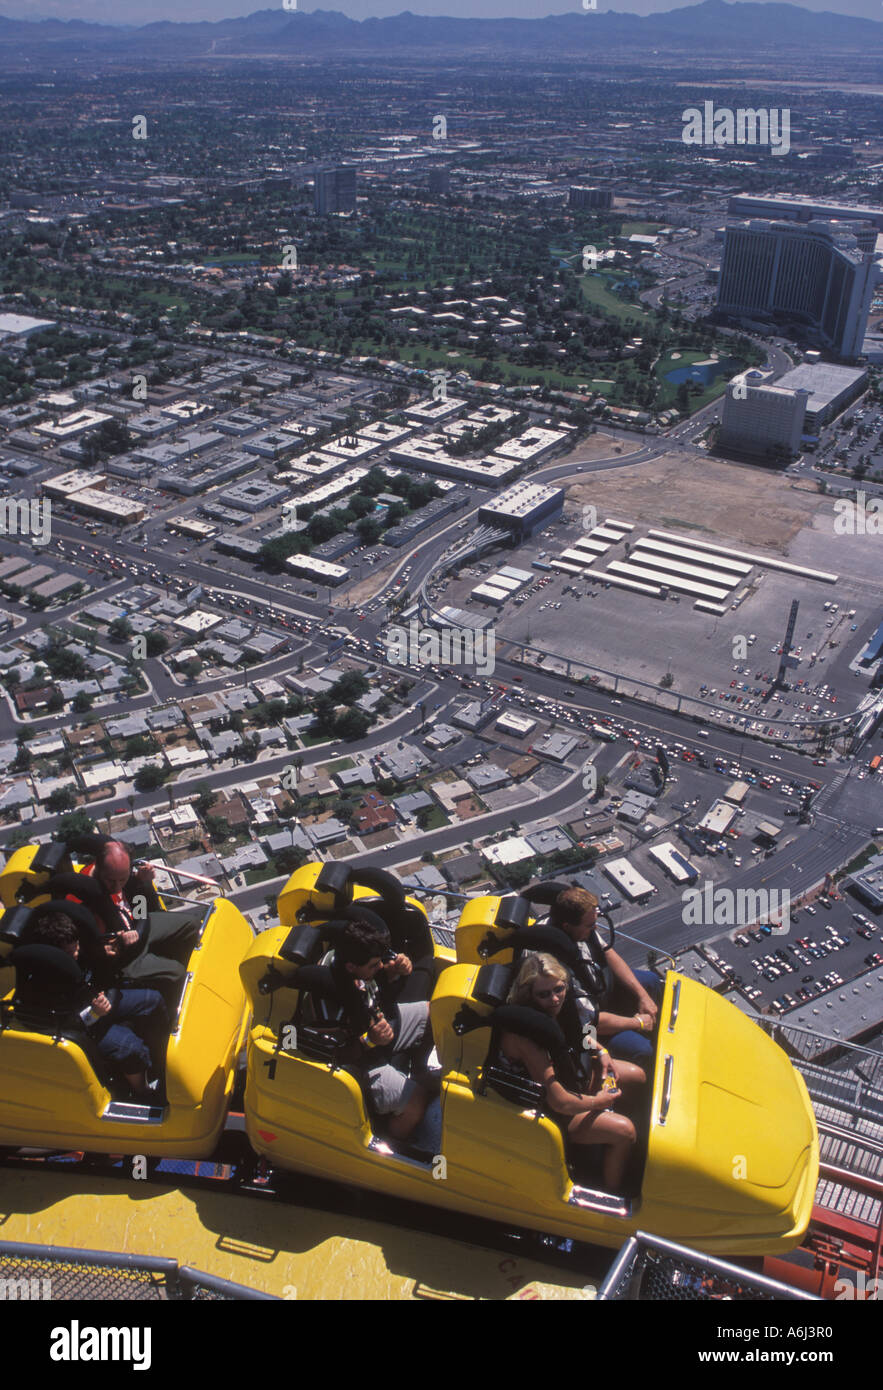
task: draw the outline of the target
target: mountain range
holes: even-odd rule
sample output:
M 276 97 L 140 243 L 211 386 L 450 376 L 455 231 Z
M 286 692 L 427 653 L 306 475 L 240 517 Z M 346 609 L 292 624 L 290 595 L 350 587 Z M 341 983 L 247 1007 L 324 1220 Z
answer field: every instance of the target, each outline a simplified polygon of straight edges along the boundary
M 44 63 L 70 59 L 175 61 L 211 57 L 281 57 L 408 52 L 571 56 L 631 52 L 637 57 L 659 52 L 698 51 L 748 58 L 776 50 L 798 53 L 860 52 L 865 59 L 883 51 L 883 26 L 879 22 L 776 3 L 724 3 L 720 0 L 704 0 L 701 4 L 649 16 L 578 9 L 565 14 L 525 20 L 436 17 L 403 13 L 393 17 L 355 21 L 336 11 L 288 11 L 280 5 L 239 18 L 197 23 L 161 21 L 141 26 L 112 26 L 75 20 L 23 21 L 0 16 L 0 51 L 4 58 Z

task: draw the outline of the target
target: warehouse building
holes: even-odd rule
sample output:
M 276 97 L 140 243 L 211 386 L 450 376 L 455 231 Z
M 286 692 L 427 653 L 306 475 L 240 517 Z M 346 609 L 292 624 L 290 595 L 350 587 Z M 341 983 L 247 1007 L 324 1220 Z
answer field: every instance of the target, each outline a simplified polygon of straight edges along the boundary
M 805 421 L 804 429 L 807 434 L 817 434 L 820 428 L 841 414 L 865 389 L 867 382 L 867 370 L 829 363 L 803 363 L 779 378 L 776 384 L 781 389 L 806 392 Z
M 841 220 L 851 222 L 866 222 L 879 232 L 883 232 L 883 209 L 835 202 L 821 202 L 796 196 L 785 196 L 750 194 L 743 193 L 731 197 L 728 204 L 728 212 L 736 216 L 788 219 L 800 222 L 808 222 L 816 218 Z
M 261 549 L 261 543 L 257 540 L 246 536 L 240 537 L 233 533 L 224 533 L 218 537 L 214 544 L 214 549 L 220 553 L 234 556 L 249 561 L 253 561 L 259 556 Z
M 34 317 L 12 313 L 1 313 L 0 318 L 0 339 L 4 340 L 8 338 L 26 338 L 36 333 L 55 326 L 56 321 L 39 319 Z
M 427 527 L 434 524 L 459 507 L 465 505 L 467 498 L 461 489 L 454 488 L 442 497 L 433 499 L 423 507 L 415 511 L 385 533 L 383 539 L 385 544 L 398 548 L 405 544 Z
M 551 520 L 560 517 L 563 509 L 565 494 L 564 489 L 527 482 L 520 482 L 515 484 L 496 498 L 482 505 L 479 510 L 479 520 L 511 531 L 519 538 L 526 538 Z
M 611 861 L 602 866 L 602 870 L 629 902 L 643 902 L 658 891 L 653 884 L 643 877 L 626 858 L 622 857 Z

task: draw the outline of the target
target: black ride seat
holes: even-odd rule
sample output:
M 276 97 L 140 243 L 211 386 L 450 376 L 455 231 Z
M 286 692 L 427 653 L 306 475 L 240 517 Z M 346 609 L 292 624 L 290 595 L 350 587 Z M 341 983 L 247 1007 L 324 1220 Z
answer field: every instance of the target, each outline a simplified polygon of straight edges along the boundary
M 44 1034 L 76 1043 L 80 1047 L 101 1083 L 111 1088 L 114 1081 L 114 1074 L 90 1037 L 71 999 L 82 983 L 83 975 L 76 961 L 68 954 L 57 947 L 45 945 L 27 945 L 16 948 L 9 959 L 15 971 L 15 989 L 8 1025 L 22 1031 Z
M 353 869 L 341 864 L 325 863 L 315 883 L 315 891 L 333 895 L 333 916 L 338 919 L 352 919 L 356 917 L 379 918 L 389 931 L 393 948 L 416 960 L 433 953 L 433 942 L 428 924 L 422 912 L 407 901 L 406 890 L 396 877 L 386 870 L 374 867 Z M 367 888 L 379 896 L 366 900 L 353 898 L 356 886 Z
M 485 965 L 480 968 L 473 985 L 472 997 L 492 1008 L 493 1014 L 481 1017 L 466 1004 L 455 1020 L 455 1031 L 468 1031 L 477 1024 L 491 1026 L 491 1036 L 487 1054 L 482 1067 L 478 1090 L 488 1087 L 509 1103 L 544 1115 L 560 1128 L 564 1145 L 565 1157 L 573 1181 L 579 1185 L 601 1188 L 603 1148 L 571 1144 L 567 1133 L 568 1119 L 554 1112 L 547 1104 L 543 1086 L 532 1079 L 526 1069 L 506 1056 L 501 1047 L 502 1034 L 507 1031 L 523 1033 L 548 1051 L 554 1051 L 555 1034 L 564 1039 L 557 1024 L 531 1008 L 506 1004 L 508 995 L 519 968 L 517 964 L 509 965 Z
M 117 1080 L 116 1074 L 99 1051 L 70 1000 L 84 982 L 83 966 L 92 971 L 93 991 L 103 990 L 112 1004 L 119 990 L 111 983 L 113 976 L 103 949 L 102 937 L 93 913 L 85 904 L 57 898 L 31 906 L 19 903 L 0 915 L 0 949 L 5 948 L 8 954 L 0 958 L 15 969 L 15 988 L 10 1008 L 6 1011 L 9 1021 L 25 1031 L 44 1033 L 76 1042 L 88 1059 L 97 1078 L 113 1091 Z M 80 951 L 78 960 L 54 946 L 22 944 L 27 938 L 27 927 L 37 915 L 48 911 L 64 912 L 77 929 Z M 163 1045 L 163 1057 L 154 1056 L 154 1069 L 161 1070 L 167 1038 Z

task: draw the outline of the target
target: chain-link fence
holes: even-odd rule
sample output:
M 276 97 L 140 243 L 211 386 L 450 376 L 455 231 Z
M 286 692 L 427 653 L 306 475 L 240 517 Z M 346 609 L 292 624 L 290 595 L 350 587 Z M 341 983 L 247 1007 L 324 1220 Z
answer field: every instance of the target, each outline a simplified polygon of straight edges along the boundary
M 639 1232 L 622 1247 L 598 1295 L 603 1301 L 773 1301 L 785 1299 L 818 1301 L 813 1296 L 763 1276 L 682 1246 Z
M 175 1259 L 91 1250 L 80 1250 L 0 1241 L 0 1301 L 189 1301 L 272 1300 L 276 1297 L 179 1264 Z

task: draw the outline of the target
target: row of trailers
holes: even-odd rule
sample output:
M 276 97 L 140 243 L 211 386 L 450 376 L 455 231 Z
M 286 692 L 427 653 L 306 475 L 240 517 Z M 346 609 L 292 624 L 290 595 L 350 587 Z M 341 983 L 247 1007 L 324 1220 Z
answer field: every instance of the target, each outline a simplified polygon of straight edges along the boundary
M 631 544 L 623 559 L 609 559 L 607 569 L 592 575 L 607 584 L 628 589 L 661 599 L 684 596 L 693 599 L 696 610 L 723 616 L 731 606 L 745 596 L 751 570 L 758 565 L 783 571 L 796 576 L 834 583 L 838 576 L 779 561 L 741 552 L 659 530 L 651 530 L 646 537 Z M 585 575 L 595 562 L 624 540 L 634 528 L 628 524 L 608 519 L 551 563 L 552 567 L 573 575 Z

